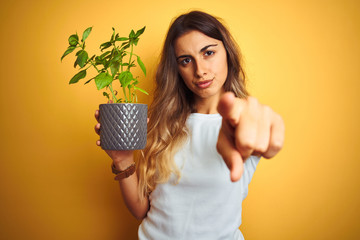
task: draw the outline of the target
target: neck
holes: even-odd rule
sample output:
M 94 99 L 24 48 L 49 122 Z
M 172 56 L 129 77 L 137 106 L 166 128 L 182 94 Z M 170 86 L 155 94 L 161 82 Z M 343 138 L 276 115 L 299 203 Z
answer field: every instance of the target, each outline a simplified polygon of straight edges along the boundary
M 197 113 L 208 114 L 214 114 L 218 113 L 217 109 L 218 103 L 220 99 L 220 95 L 216 95 L 218 96 L 213 96 L 209 98 L 197 98 L 195 101 L 195 105 L 196 111 Z

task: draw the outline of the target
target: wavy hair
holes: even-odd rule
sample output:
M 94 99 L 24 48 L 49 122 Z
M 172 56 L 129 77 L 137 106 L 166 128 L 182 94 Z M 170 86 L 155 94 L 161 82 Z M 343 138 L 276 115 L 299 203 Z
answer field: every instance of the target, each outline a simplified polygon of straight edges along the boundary
M 245 87 L 245 74 L 241 64 L 241 55 L 236 43 L 227 29 L 218 19 L 206 13 L 199 11 L 192 11 L 176 18 L 170 26 L 163 47 L 155 79 L 156 83 L 153 101 L 149 109 L 149 118 L 147 144 L 140 157 L 138 162 L 139 190 L 139 194 L 144 197 L 154 190 L 157 183 L 162 183 L 168 181 L 172 173 L 180 180 L 180 172 L 173 159 L 174 155 L 183 144 L 187 138 L 188 134 L 188 130 L 186 126 L 186 121 L 191 112 L 195 112 L 194 99 L 193 94 L 186 86 L 178 71 L 178 66 L 175 54 L 175 40 L 187 32 L 195 30 L 200 32 L 212 38 L 222 41 L 227 54 L 228 70 L 228 75 L 224 85 L 224 90 L 233 92 L 236 97 L 244 98 L 249 95 Z

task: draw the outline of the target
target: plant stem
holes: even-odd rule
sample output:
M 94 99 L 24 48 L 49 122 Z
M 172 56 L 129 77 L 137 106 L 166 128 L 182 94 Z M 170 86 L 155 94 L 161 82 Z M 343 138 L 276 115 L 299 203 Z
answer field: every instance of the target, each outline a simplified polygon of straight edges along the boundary
M 109 88 L 113 97 L 113 102 L 116 103 L 117 103 L 117 99 L 115 94 L 114 93 L 112 86 L 112 83 L 110 83 Z
M 120 62 L 121 72 L 123 72 L 123 64 L 122 66 L 123 62 L 121 57 Z
M 130 71 L 131 61 L 133 53 L 133 44 L 131 41 L 131 49 L 129 59 L 128 71 Z
M 128 101 L 126 94 L 126 90 L 125 87 L 122 87 L 124 95 L 125 101 L 125 102 L 129 102 Z
M 92 66 L 96 69 L 98 73 L 100 72 L 93 61 L 91 61 Z
M 132 99 L 131 99 L 131 88 L 130 87 L 128 88 L 129 89 L 129 100 L 130 100 L 130 102 L 132 102 Z M 130 85 L 129 85 L 130 86 Z

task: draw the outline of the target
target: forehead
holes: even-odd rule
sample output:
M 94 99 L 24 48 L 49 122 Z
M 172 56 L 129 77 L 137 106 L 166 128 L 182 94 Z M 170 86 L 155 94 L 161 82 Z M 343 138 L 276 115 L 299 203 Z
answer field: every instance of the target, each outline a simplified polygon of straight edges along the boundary
M 175 40 L 175 52 L 177 55 L 187 53 L 185 54 L 198 53 L 205 46 L 214 44 L 218 44 L 218 46 L 223 46 L 222 41 L 212 38 L 198 31 L 194 30 L 192 30 L 182 35 Z

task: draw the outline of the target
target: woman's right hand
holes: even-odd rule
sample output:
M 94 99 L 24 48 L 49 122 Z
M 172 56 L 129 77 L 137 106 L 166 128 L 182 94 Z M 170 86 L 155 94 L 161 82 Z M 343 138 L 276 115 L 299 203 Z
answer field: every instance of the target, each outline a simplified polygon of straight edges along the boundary
M 127 168 L 129 166 L 134 162 L 133 156 L 134 150 L 104 150 L 109 156 L 113 161 L 115 166 L 118 170 L 122 170 Z M 100 124 L 99 119 L 100 115 L 99 114 L 99 110 L 95 110 L 95 117 L 98 123 L 95 126 L 95 131 L 99 136 L 100 134 Z M 96 143 L 99 147 L 101 144 L 100 140 L 97 140 Z

